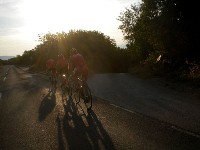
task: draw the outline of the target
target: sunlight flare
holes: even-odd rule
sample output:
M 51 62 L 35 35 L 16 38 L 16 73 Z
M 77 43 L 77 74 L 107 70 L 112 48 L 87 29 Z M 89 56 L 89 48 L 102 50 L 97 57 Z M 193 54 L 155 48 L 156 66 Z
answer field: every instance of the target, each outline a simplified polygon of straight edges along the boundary
M 84 0 L 86 1 L 78 0 L 73 0 L 75 1 L 67 0 L 25 0 L 21 6 L 21 13 L 24 19 L 26 24 L 25 28 L 25 32 L 29 31 L 34 33 L 49 32 L 47 31 L 53 32 L 57 32 L 64 31 L 72 29 L 97 30 L 101 30 L 107 27 L 112 23 L 109 16 L 112 15 L 115 10 L 111 10 L 109 14 L 106 13 L 109 11 L 104 11 L 111 9 L 114 4 L 107 1 L 105 6 L 105 0 L 101 1 L 95 0 Z M 112 17 L 115 18 L 115 16 Z

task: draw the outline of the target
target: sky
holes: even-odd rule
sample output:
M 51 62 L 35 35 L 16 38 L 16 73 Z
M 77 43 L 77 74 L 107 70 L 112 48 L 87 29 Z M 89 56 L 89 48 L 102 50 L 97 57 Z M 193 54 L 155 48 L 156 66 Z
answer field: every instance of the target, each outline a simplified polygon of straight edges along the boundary
M 121 23 L 117 19 L 121 12 L 125 11 L 125 8 L 130 8 L 131 4 L 138 4 L 141 0 L 0 0 L 0 56 L 11 56 L 22 55 L 25 50 L 30 50 L 35 48 L 39 44 L 38 39 L 38 34 L 45 34 L 49 32 L 53 33 L 65 31 L 66 33 L 70 30 L 95 30 L 103 33 L 116 41 L 117 46 L 121 46 L 127 44 L 123 39 L 123 34 L 118 28 Z

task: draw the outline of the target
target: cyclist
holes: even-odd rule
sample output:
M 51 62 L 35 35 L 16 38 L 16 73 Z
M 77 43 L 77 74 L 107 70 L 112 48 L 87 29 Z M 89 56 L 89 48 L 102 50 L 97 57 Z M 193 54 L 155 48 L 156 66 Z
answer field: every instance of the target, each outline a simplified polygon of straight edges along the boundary
M 77 99 L 79 99 L 78 103 L 80 100 L 80 98 L 84 100 L 84 102 L 87 106 L 87 109 L 91 109 L 92 105 L 92 96 L 89 87 L 87 83 L 88 75 L 89 70 L 86 62 L 83 56 L 74 48 L 73 47 L 70 51 L 69 68 L 71 74 L 73 78 L 71 79 L 75 81 L 75 84 L 79 83 L 77 84 L 81 86 L 77 86 L 82 88 L 77 89 L 80 91 L 78 91 L 80 95 L 78 96 L 81 96 Z M 76 82 L 77 81 L 79 82 Z
M 47 73 L 56 73 L 56 64 L 54 59 L 48 59 L 46 63 Z
M 56 79 L 56 73 L 57 75 L 56 68 L 56 63 L 54 59 L 48 59 L 46 62 L 47 73 L 48 73 L 50 81 L 51 81 L 54 76 Z M 55 89 L 56 87 L 56 82 L 55 84 Z
M 63 83 L 62 82 L 62 76 L 63 74 L 67 74 L 68 72 L 68 62 L 64 55 L 63 54 L 59 54 L 57 59 L 57 63 L 56 64 L 59 76 L 61 83 L 61 87 Z
M 72 71 L 73 76 L 78 77 L 79 77 L 85 82 L 81 82 L 83 83 L 83 86 L 84 87 L 87 85 L 84 85 L 84 83 L 86 83 L 88 76 L 88 68 L 84 58 L 75 48 L 72 48 L 70 52 L 70 71 Z M 86 103 L 90 101 L 89 100 L 87 96 L 86 95 L 84 99 L 84 94 L 82 93 L 85 93 L 83 89 L 81 92 L 81 96 L 84 100 Z M 81 88 L 84 89 L 85 89 L 85 88 Z
M 75 74 L 77 76 L 81 76 L 83 80 L 87 81 L 88 75 L 88 67 L 84 58 L 75 48 L 72 48 L 70 52 L 70 70 L 74 72 L 72 73 Z

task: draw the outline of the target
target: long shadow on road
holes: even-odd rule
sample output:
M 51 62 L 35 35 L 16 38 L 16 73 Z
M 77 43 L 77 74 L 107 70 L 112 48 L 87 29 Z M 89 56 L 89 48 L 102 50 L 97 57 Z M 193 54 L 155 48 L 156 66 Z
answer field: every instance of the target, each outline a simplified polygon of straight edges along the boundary
M 39 110 L 39 116 L 38 118 L 40 122 L 44 120 L 45 120 L 46 117 L 51 113 L 54 108 L 56 104 L 56 97 L 54 92 L 49 92 L 43 99 L 40 105 Z
M 107 149 L 111 150 L 115 149 L 112 141 L 106 130 L 104 128 L 102 124 L 98 119 L 94 111 L 92 110 L 90 110 L 86 118 L 89 125 L 88 131 L 88 135 L 90 136 L 95 148 L 93 149 L 102 149 L 100 148 L 99 148 L 98 144 L 99 140 L 101 141 L 104 147 L 104 149 Z
M 59 148 L 60 149 L 67 149 L 64 145 L 68 145 L 68 149 L 72 150 L 85 150 L 83 149 L 90 150 L 98 150 L 102 149 L 111 150 L 115 150 L 115 148 L 112 141 L 110 137 L 99 120 L 98 119 L 94 111 L 92 110 L 87 113 L 87 116 L 81 109 L 80 111 L 81 108 L 78 109 L 77 105 L 72 101 L 74 100 L 70 98 L 67 102 L 65 106 L 63 103 L 65 114 L 63 118 L 63 121 L 58 115 L 57 120 L 58 132 Z M 64 143 L 66 140 L 66 144 Z

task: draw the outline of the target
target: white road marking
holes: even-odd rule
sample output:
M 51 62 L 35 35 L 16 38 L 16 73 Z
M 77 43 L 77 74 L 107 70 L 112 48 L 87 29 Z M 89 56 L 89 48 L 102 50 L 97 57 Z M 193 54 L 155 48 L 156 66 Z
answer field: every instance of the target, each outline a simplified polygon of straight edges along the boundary
M 23 76 L 26 78 L 32 78 L 32 75 L 27 74 Z
M 4 77 L 3 82 L 5 82 L 6 78 L 7 77 Z
M 171 128 L 175 130 L 189 135 L 193 136 L 197 138 L 200 138 L 200 135 L 186 130 L 180 128 L 172 125 Z M 137 114 L 139 114 L 135 112 L 122 107 L 118 106 L 114 104 L 109 104 L 111 105 L 118 108 L 122 109 L 131 113 Z
M 177 131 L 188 134 L 195 137 L 200 138 L 200 135 L 199 135 L 195 133 L 193 133 L 189 131 L 187 131 L 183 129 L 173 126 L 171 126 L 171 128 Z
M 111 105 L 118 108 L 122 109 L 131 113 L 137 114 L 136 113 L 136 112 L 130 110 L 116 105 L 114 104 L 109 104 Z

